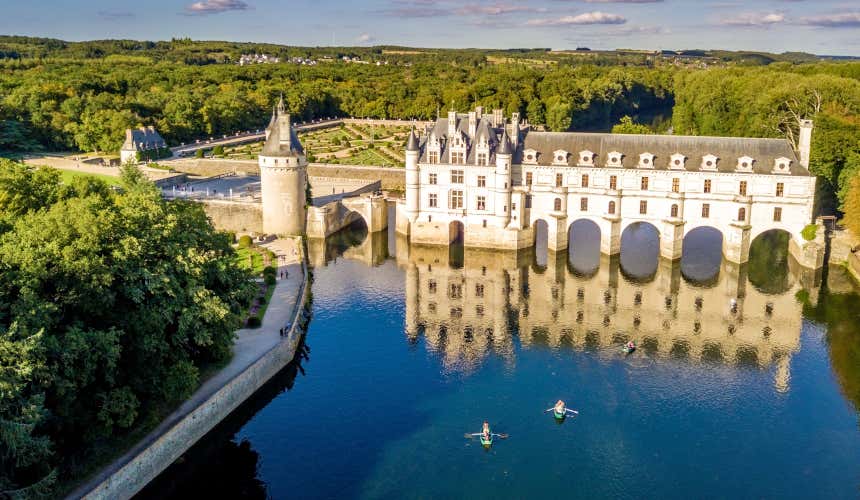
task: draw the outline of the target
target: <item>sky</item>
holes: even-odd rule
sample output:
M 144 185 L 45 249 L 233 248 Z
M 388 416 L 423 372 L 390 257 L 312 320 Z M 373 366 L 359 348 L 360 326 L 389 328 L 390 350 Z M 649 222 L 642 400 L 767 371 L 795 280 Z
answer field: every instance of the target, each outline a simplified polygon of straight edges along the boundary
M 800 51 L 826 55 L 860 55 L 860 0 L 440 0 L 115 0 L 0 0 L 0 34 L 54 37 L 72 41 L 113 38 L 160 40 L 186 36 L 193 39 L 262 42 L 308 46 L 399 45 L 419 47 L 480 48 L 546 47 L 556 49 L 593 48 L 761 50 L 771 52 Z

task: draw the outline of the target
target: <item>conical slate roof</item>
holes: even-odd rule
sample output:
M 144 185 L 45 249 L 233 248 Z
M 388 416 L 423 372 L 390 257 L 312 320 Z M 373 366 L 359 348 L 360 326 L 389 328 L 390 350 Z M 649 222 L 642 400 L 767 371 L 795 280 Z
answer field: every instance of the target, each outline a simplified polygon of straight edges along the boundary
M 503 133 L 502 137 L 498 146 L 496 149 L 496 154 L 503 154 L 508 155 L 512 154 L 512 151 L 509 138 L 506 129 Z
M 415 133 L 414 126 L 413 129 L 410 131 L 406 146 L 406 151 L 419 151 L 419 142 L 417 137 Z
M 268 137 L 264 145 L 260 154 L 263 156 L 295 156 L 304 154 L 303 148 L 293 127 L 291 126 L 290 115 L 286 112 L 283 97 L 281 97 L 268 128 Z

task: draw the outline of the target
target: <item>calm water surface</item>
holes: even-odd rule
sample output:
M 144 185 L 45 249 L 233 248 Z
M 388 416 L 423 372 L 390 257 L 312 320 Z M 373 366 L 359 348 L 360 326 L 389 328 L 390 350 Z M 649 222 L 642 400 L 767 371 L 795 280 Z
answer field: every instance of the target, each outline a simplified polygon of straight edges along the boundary
M 350 232 L 310 250 L 315 263 L 313 317 L 306 341 L 309 352 L 284 371 L 144 491 L 142 497 L 325 498 L 531 498 L 537 495 L 618 498 L 853 498 L 860 496 L 860 300 L 843 274 L 834 268 L 816 278 L 800 272 L 787 255 L 784 236 L 766 235 L 755 242 L 749 266 L 737 267 L 720 261 L 720 234 L 691 234 L 680 264 L 657 260 L 657 233 L 649 225 L 624 231 L 620 260 L 600 257 L 597 228 L 573 225 L 571 255 L 546 255 L 540 243 L 536 252 L 510 256 L 459 249 L 410 249 L 392 235 Z M 463 435 L 478 432 L 483 418 L 511 438 L 497 441 L 488 450 Z M 581 413 L 560 423 L 543 411 L 561 397 Z M 640 348 L 626 357 L 619 347 L 632 338 Z

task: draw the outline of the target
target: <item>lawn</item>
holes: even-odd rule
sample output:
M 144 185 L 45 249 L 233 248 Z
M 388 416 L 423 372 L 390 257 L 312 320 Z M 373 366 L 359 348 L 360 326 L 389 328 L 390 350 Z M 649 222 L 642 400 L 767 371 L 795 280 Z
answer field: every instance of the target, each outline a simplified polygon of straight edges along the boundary
M 235 260 L 238 266 L 249 271 L 255 276 L 259 276 L 262 272 L 264 267 L 262 255 L 252 247 L 248 248 L 236 249 L 237 254 Z
M 88 177 L 102 180 L 112 186 L 120 186 L 120 181 L 119 177 L 102 174 L 89 173 L 67 170 L 58 170 L 61 175 L 61 181 L 66 184 L 71 183 L 75 178 Z

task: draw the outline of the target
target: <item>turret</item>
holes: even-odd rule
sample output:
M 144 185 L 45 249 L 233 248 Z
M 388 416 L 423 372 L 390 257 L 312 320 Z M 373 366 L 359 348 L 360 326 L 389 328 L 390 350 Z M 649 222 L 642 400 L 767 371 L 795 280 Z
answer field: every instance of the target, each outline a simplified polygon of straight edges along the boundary
M 259 160 L 263 209 L 263 231 L 268 234 L 283 235 L 304 235 L 306 218 L 307 161 L 301 144 L 291 125 L 290 117 L 285 108 L 282 96 L 266 130 L 266 141 L 259 155 Z
M 511 137 L 514 149 L 518 146 L 520 126 L 520 114 L 517 112 L 513 112 L 511 120 L 512 120 L 511 127 Z
M 495 152 L 496 162 L 494 190 L 495 205 L 495 214 L 499 227 L 506 227 L 510 220 L 511 206 L 511 192 L 512 188 L 511 173 L 512 151 L 510 140 L 503 124 L 503 134 Z
M 406 192 L 406 214 L 409 220 L 410 224 L 416 220 L 419 214 L 420 188 L 420 173 L 418 164 L 420 153 L 420 147 L 418 138 L 413 127 L 410 133 L 405 148 Z

